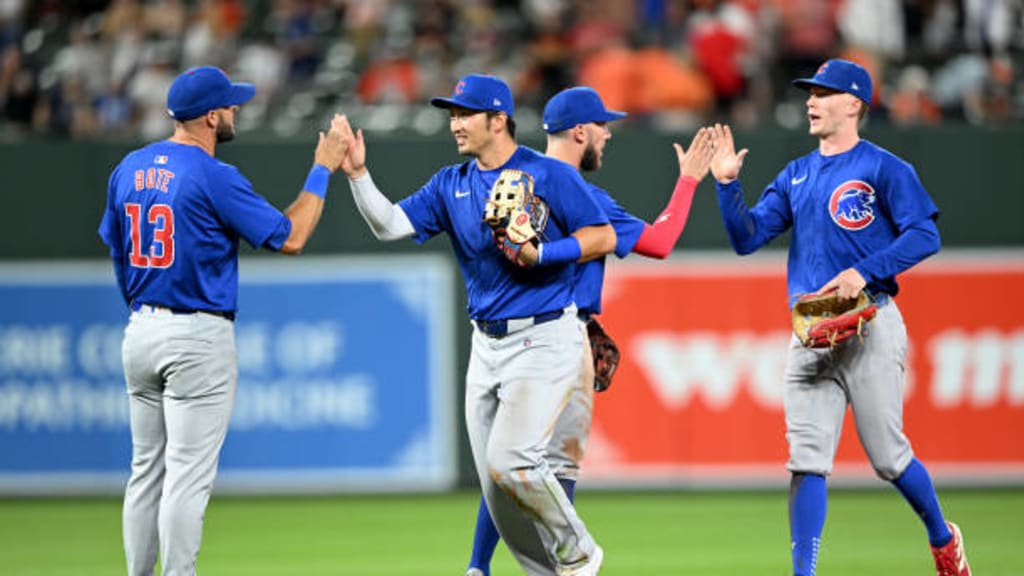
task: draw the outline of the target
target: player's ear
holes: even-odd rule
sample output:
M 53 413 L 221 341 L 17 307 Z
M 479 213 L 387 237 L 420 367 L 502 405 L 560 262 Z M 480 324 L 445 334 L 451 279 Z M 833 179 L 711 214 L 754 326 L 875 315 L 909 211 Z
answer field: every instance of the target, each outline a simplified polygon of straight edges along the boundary
M 205 117 L 205 121 L 208 127 L 216 129 L 219 124 L 219 113 L 217 109 L 206 111 Z
M 498 112 L 492 115 L 488 115 L 488 126 L 493 133 L 498 133 L 503 128 L 507 129 L 508 116 L 502 112 Z
M 575 142 L 582 144 L 586 143 L 587 139 L 586 129 L 586 125 L 582 124 L 577 124 L 571 129 L 573 138 Z

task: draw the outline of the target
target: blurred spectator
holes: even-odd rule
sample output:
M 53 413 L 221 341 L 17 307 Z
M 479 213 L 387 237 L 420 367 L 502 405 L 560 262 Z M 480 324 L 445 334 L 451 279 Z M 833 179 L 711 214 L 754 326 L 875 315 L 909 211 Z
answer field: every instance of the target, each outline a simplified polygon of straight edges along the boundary
M 312 79 L 322 59 L 322 48 L 323 38 L 318 32 L 317 19 L 326 15 L 320 11 L 320 3 L 315 0 L 276 0 L 270 19 L 270 25 L 275 37 L 275 41 L 285 55 L 288 62 L 288 77 L 289 81 L 302 83 Z
M 72 23 L 68 32 L 68 43 L 58 51 L 54 59 L 53 68 L 60 82 L 66 86 L 78 82 L 85 82 L 83 89 L 94 95 L 105 89 L 108 78 L 108 67 L 105 51 L 100 41 L 100 32 L 97 20 L 94 16 Z
M 790 79 L 809 75 L 829 57 L 847 57 L 867 67 L 875 78 L 874 121 L 905 125 L 945 122 L 1004 123 L 1024 119 L 1024 88 L 1014 68 L 1024 64 L 1024 0 L 125 0 L 0 0 L 0 129 L 9 134 L 33 130 L 75 138 L 129 137 L 156 138 L 169 131 L 164 103 L 170 78 L 185 67 L 216 64 L 258 87 L 257 96 L 237 127 L 241 130 L 268 128 L 285 135 L 304 123 L 321 121 L 329 107 L 342 107 L 355 116 L 382 113 L 380 107 L 364 108 L 358 104 L 386 104 L 387 121 L 373 122 L 375 130 L 411 129 L 428 134 L 445 128 L 417 112 L 426 96 L 446 93 L 454 79 L 469 72 L 493 73 L 511 82 L 524 115 L 524 129 L 535 128 L 531 114 L 563 87 L 583 83 L 599 90 L 608 106 L 633 113 L 629 122 L 670 129 L 722 119 L 747 128 L 771 121 L 793 129 L 801 124 L 801 98 L 790 88 Z
M 17 132 L 26 132 L 30 130 L 33 124 L 33 119 L 39 98 L 39 91 L 35 74 L 30 68 L 16 68 L 11 77 L 6 92 L 2 98 L 3 104 L 3 116 Z M 5 56 L 19 54 L 12 50 L 7 52 Z M 9 58 L 4 58 L 5 62 L 6 65 Z
M 170 135 L 172 125 L 168 120 L 166 97 L 176 72 L 172 67 L 173 59 L 168 54 L 156 49 L 146 56 L 146 64 L 133 77 L 127 87 L 127 92 L 137 108 L 138 133 L 142 139 L 151 140 Z
M 1012 97 L 1012 89 L 1014 74 L 1012 64 L 1007 57 L 996 57 L 989 60 L 984 80 L 979 89 L 968 94 L 964 102 L 966 119 L 974 124 L 998 126 L 1013 119 L 1014 115 Z
M 238 38 L 245 20 L 245 10 L 237 0 L 201 0 L 189 24 L 185 29 L 182 50 L 182 68 L 189 68 L 206 65 L 211 65 L 230 70 L 236 57 Z
M 888 102 L 889 118 L 895 124 L 903 126 L 912 125 L 933 125 L 939 123 L 942 119 L 940 107 L 935 103 L 930 94 L 931 84 L 929 73 L 922 66 L 910 66 L 902 70 Z
M 417 64 L 409 55 L 407 50 L 399 47 L 386 47 L 383 55 L 372 60 L 360 78 L 356 87 L 356 93 L 362 103 L 369 104 L 410 104 L 418 102 L 421 98 L 420 78 Z
M 966 53 L 953 58 L 936 70 L 933 76 L 933 84 L 932 94 L 935 101 L 942 109 L 944 117 L 963 120 L 967 118 L 973 102 L 978 102 L 987 81 L 988 72 L 986 59 L 979 54 Z
M 563 89 L 573 85 L 573 79 L 570 53 L 566 40 L 561 31 L 560 23 L 564 13 L 550 8 L 546 10 L 534 9 L 532 18 L 528 23 L 531 30 L 525 53 L 526 60 L 515 86 L 516 99 L 541 109 L 550 98 Z
M 731 121 L 732 109 L 747 94 L 747 79 L 743 65 L 747 52 L 750 48 L 754 29 L 750 14 L 743 8 L 732 3 L 719 0 L 699 0 L 694 3 L 696 9 L 690 20 L 689 38 L 697 66 L 709 80 L 714 92 L 714 97 L 719 114 Z
M 900 0 L 846 0 L 838 12 L 838 26 L 845 44 L 863 49 L 872 54 L 883 70 L 887 61 L 901 61 L 904 55 L 905 43 L 904 11 Z
M 133 123 L 134 119 L 134 103 L 127 93 L 124 81 L 111 80 L 106 90 L 95 99 L 93 103 L 96 125 L 100 133 L 106 136 L 121 138 L 131 136 L 134 129 Z
M 789 86 L 790 79 L 811 76 L 820 64 L 834 54 L 838 41 L 836 22 L 836 12 L 842 4 L 842 0 L 773 0 L 780 15 L 780 39 L 779 62 L 781 67 L 777 72 L 775 83 L 778 97 L 783 97 Z
M 964 0 L 964 27 L 966 44 L 969 49 L 991 55 L 1005 55 L 1009 50 L 1015 31 L 1018 35 L 1021 30 L 1015 30 L 1021 26 L 1020 5 L 1019 0 Z
M 36 122 L 51 135 L 74 138 L 86 138 L 98 134 L 96 119 L 90 99 L 86 81 L 81 76 L 74 74 L 64 74 L 57 86 L 51 90 L 49 99 L 39 111 Z

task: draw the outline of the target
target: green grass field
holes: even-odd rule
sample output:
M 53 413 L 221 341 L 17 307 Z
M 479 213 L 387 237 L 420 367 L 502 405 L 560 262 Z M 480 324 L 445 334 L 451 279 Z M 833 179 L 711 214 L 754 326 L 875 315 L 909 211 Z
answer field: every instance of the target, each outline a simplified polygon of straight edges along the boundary
M 401 495 L 266 499 L 214 497 L 208 510 L 198 573 L 213 576 L 310 575 L 391 575 L 461 576 L 468 554 L 477 500 L 473 492 L 441 495 Z M 641 493 L 589 492 L 580 490 L 578 507 L 607 554 L 602 576 L 655 576 L 691 574 L 705 576 L 785 576 L 790 568 L 785 492 L 653 492 Z M 0 500 L 0 574 L 15 576 L 78 576 L 123 574 L 120 528 L 120 501 L 109 499 L 73 500 L 29 500 Z M 922 525 L 895 491 L 832 491 L 818 573 L 823 576 L 934 575 Z M 944 491 L 940 493 L 946 514 L 962 526 L 969 556 L 975 576 L 1024 576 L 1024 490 Z M 493 563 L 495 576 L 520 574 L 508 552 L 501 546 Z

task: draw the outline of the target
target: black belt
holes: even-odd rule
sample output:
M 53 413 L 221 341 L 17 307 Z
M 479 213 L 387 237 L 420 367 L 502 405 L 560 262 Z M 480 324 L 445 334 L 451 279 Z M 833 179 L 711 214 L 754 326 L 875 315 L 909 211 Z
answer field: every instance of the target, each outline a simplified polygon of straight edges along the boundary
M 130 307 L 134 311 L 139 311 L 144 307 L 148 308 L 152 311 L 161 310 L 166 310 L 176 315 L 189 315 L 199 313 L 207 314 L 224 318 L 230 321 L 235 321 L 235 312 L 204 310 L 194 310 L 174 308 L 160 305 L 147 304 L 147 303 L 132 302 Z
M 577 311 L 577 316 L 582 322 L 587 323 L 593 319 L 594 313 L 582 310 Z
M 881 292 L 873 293 L 869 292 L 868 295 L 875 305 L 879 308 L 883 307 L 888 304 L 891 300 L 891 296 L 885 292 Z
M 507 335 L 532 325 L 536 325 L 552 321 L 561 317 L 564 313 L 564 309 L 558 309 L 553 311 L 544 313 L 531 317 L 495 320 L 474 320 L 474 323 L 479 330 L 492 337 L 497 338 L 501 338 Z

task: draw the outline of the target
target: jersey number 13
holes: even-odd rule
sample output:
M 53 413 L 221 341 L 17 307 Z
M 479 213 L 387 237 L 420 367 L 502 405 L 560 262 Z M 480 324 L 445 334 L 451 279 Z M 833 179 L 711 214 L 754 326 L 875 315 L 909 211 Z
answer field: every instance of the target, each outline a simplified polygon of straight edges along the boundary
M 164 204 L 154 204 L 150 206 L 145 216 L 147 222 L 153 226 L 153 241 L 149 246 L 148 255 L 143 253 L 141 228 L 143 215 L 143 205 L 136 203 L 125 203 L 125 212 L 129 220 L 131 245 L 130 262 L 132 266 L 142 268 L 168 268 L 174 261 L 174 214 L 171 206 Z

